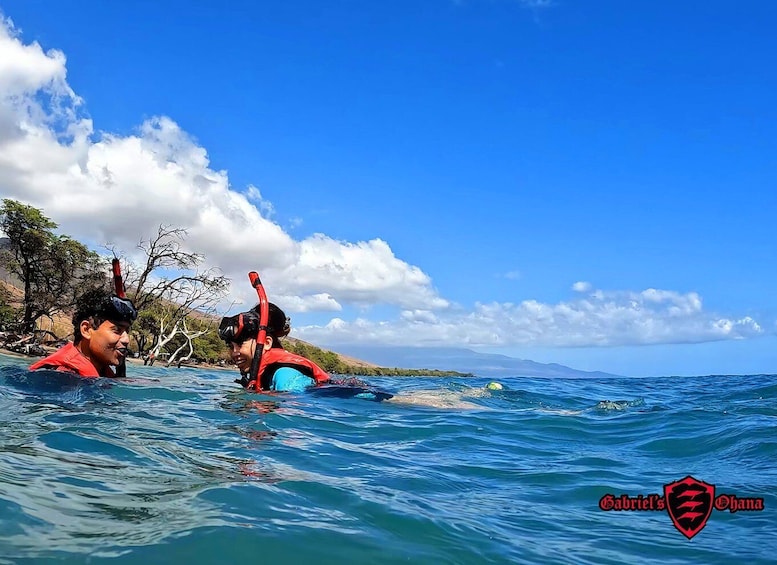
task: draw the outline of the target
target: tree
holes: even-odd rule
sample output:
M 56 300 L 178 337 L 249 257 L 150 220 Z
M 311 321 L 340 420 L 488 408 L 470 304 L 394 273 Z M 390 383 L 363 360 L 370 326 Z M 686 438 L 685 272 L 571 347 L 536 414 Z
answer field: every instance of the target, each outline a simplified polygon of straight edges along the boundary
M 148 308 L 139 311 L 138 317 L 132 325 L 132 336 L 135 340 L 139 352 L 143 353 L 149 350 L 155 345 L 158 340 L 159 329 L 158 316 L 152 309 Z
M 4 285 L 0 284 L 0 330 L 5 330 L 8 325 L 13 323 L 15 319 L 15 310 L 11 304 L 12 299 L 9 291 Z
M 208 325 L 200 323 L 198 324 L 196 319 L 192 320 L 196 326 L 200 326 L 201 329 L 188 328 L 187 318 L 184 318 L 181 323 L 180 333 L 184 338 L 183 342 L 168 358 L 167 366 L 171 366 L 177 362 L 179 367 L 181 363 L 190 360 L 195 351 L 194 340 L 212 330 Z M 188 351 L 185 355 L 181 355 L 184 350 L 188 345 Z
M 231 357 L 230 351 L 226 348 L 224 343 L 215 331 L 210 331 L 194 340 L 194 357 L 201 359 L 209 363 L 216 363 L 229 361 Z
M 59 227 L 39 210 L 11 199 L 4 199 L 0 212 L 0 228 L 8 238 L 8 246 L 0 254 L 0 261 L 5 268 L 20 280 L 24 290 L 19 331 L 26 333 L 34 330 L 36 320 L 43 316 L 50 317 L 73 306 L 76 296 L 85 286 L 95 286 L 105 281 L 105 275 L 101 273 L 101 261 L 98 255 L 82 244 L 64 235 L 54 235 L 53 230 Z
M 215 269 L 199 270 L 204 258 L 201 254 L 184 251 L 183 246 L 187 233 L 185 229 L 160 226 L 155 237 L 140 241 L 137 247 L 145 253 L 145 264 L 140 267 L 128 263 L 125 277 L 127 293 L 144 317 L 141 324 L 137 324 L 136 338 L 142 350 L 141 342 L 156 356 L 182 332 L 188 341 L 188 333 L 193 340 L 199 332 L 188 332 L 187 320 L 196 312 L 203 314 L 213 313 L 217 304 L 228 293 L 230 280 Z

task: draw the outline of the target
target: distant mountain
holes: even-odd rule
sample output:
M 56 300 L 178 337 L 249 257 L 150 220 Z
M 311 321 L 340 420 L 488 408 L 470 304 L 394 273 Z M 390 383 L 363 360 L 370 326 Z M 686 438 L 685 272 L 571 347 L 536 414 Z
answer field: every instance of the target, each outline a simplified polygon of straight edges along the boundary
M 522 376 L 588 378 L 613 377 L 618 375 L 597 371 L 582 371 L 555 363 L 548 364 L 496 354 L 481 353 L 461 348 L 429 348 L 350 346 L 341 346 L 337 348 L 343 353 L 360 359 L 364 359 L 383 367 L 400 367 L 409 368 L 451 370 L 483 376 Z
M 528 376 L 582 378 L 612 377 L 617 375 L 596 371 L 582 371 L 555 363 L 547 364 L 496 354 L 481 353 L 462 348 L 424 348 L 402 347 L 338 346 L 336 354 L 344 364 L 371 368 L 375 367 L 453 371 L 483 376 Z M 7 272 L 0 265 L 0 283 L 5 282 L 8 287 L 19 283 Z M 7 247 L 9 239 L 0 237 L 0 249 Z M 69 320 L 65 315 L 63 323 L 66 327 Z M 300 341 L 293 338 L 288 338 L 292 341 Z

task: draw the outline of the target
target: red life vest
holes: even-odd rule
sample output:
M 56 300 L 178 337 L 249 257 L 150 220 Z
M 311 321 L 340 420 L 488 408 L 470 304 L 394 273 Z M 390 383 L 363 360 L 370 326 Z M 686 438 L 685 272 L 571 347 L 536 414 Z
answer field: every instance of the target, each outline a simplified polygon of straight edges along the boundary
M 324 384 L 330 381 L 330 376 L 314 362 L 306 358 L 277 347 L 263 352 L 258 372 L 258 379 L 249 383 L 247 389 L 262 390 L 262 384 L 265 380 L 267 386 L 264 390 L 269 389 L 269 382 L 272 375 L 278 369 L 282 367 L 291 367 L 314 379 L 316 385 Z M 266 372 L 268 377 L 263 378 Z
M 98 373 L 97 369 L 81 351 L 71 342 L 61 348 L 49 356 L 32 364 L 29 368 L 30 371 L 41 369 L 47 369 L 77 373 L 80 376 L 89 378 L 108 377 L 116 376 L 109 366 L 102 375 Z

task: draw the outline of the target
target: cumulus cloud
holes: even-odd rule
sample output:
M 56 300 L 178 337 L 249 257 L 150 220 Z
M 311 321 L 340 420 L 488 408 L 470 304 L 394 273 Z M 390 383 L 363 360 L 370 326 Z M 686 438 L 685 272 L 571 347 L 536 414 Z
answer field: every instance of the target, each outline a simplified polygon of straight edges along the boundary
M 171 118 L 162 116 L 146 120 L 129 136 L 96 130 L 77 94 L 68 86 L 65 54 L 33 43 L 25 44 L 7 19 L 0 24 L 0 197 L 16 199 L 42 209 L 67 234 L 96 247 L 108 242 L 131 255 L 139 240 L 154 236 L 160 224 L 188 229 L 187 250 L 206 255 L 206 267 L 218 267 L 234 281 L 231 300 L 252 305 L 257 300 L 245 273 L 258 269 L 271 296 L 289 312 L 335 312 L 339 314 L 324 325 L 296 327 L 293 335 L 321 344 L 353 343 L 494 346 L 525 345 L 571 347 L 690 342 L 748 338 L 764 331 L 752 318 L 729 318 L 705 311 L 699 295 L 651 288 L 641 292 L 596 290 L 587 281 L 574 283 L 575 299 L 550 305 L 536 301 L 477 303 L 469 312 L 440 296 L 427 273 L 395 256 L 388 242 L 377 238 L 354 242 L 340 241 L 320 233 L 298 241 L 273 220 L 274 207 L 253 184 L 240 191 L 231 186 L 227 172 L 212 167 L 206 150 Z M 377 304 L 394 306 L 401 313 L 391 320 L 345 319 L 346 306 L 364 307 Z M 515 270 L 507 278 L 518 278 Z
M 26 96 L 45 85 L 50 86 L 52 93 L 72 97 L 76 97 L 66 82 L 65 56 L 62 52 L 54 49 L 44 52 L 42 47 L 36 42 L 26 45 L 21 42 L 11 20 L 3 17 L 0 13 L 0 47 L 4 56 L 0 60 L 0 85 L 5 96 L 11 97 Z
M 349 343 L 437 345 L 496 346 L 574 347 L 660 344 L 665 343 L 690 343 L 754 337 L 763 333 L 763 329 L 750 317 L 731 319 L 704 311 L 701 298 L 693 292 L 683 294 L 673 291 L 648 289 L 641 292 L 596 290 L 584 297 L 549 305 L 531 299 L 517 303 L 497 303 L 477 304 L 472 312 L 445 312 L 427 317 L 423 313 L 405 312 L 397 322 L 372 322 L 361 318 L 351 324 L 340 319 L 325 326 L 309 326 L 296 329 L 294 334 L 303 339 L 334 344 Z
M 328 291 L 339 300 L 343 300 L 353 304 L 366 304 L 376 301 L 398 305 L 405 308 L 422 307 L 433 309 L 448 308 L 449 302 L 438 296 L 431 284 L 431 280 L 420 268 L 410 265 L 396 257 L 386 242 L 379 239 L 355 243 L 337 241 L 323 234 L 315 234 L 299 243 L 297 261 L 288 264 L 278 272 L 282 293 L 289 281 L 297 292 L 308 293 L 318 288 L 326 281 Z
M 318 293 L 316 294 L 301 296 L 277 294 L 270 299 L 283 307 L 284 309 L 293 312 L 328 311 L 342 311 L 342 306 L 332 296 L 326 293 Z
M 407 311 L 402 311 L 400 315 L 402 320 L 408 322 L 419 322 L 425 324 L 434 324 L 438 323 L 439 319 L 434 313 L 427 310 L 414 310 L 410 311 L 406 310 Z
M 8 19 L 0 21 L 0 185 L 3 197 L 13 198 L 42 209 L 66 233 L 96 247 L 108 243 L 128 253 L 130 260 L 139 240 L 154 236 L 160 224 L 187 229 L 186 248 L 206 256 L 206 267 L 216 266 L 238 283 L 232 286 L 237 302 L 252 302 L 252 289 L 245 281 L 248 270 L 260 270 L 265 284 L 277 296 L 287 296 L 286 309 L 302 311 L 311 310 L 338 311 L 348 302 L 363 305 L 386 303 L 405 308 L 434 309 L 447 307 L 447 301 L 438 296 L 429 276 L 420 269 L 397 258 L 387 243 L 378 239 L 353 243 L 338 241 L 321 234 L 297 242 L 273 220 L 274 208 L 254 185 L 235 191 L 226 171 L 212 169 L 206 150 L 171 118 L 162 116 L 145 120 L 131 136 L 96 131 L 79 98 L 67 84 L 66 55 L 56 50 L 45 51 L 38 43 L 25 44 Z
M 255 185 L 249 185 L 245 193 L 246 197 L 252 204 L 256 205 L 262 214 L 263 217 L 270 218 L 274 215 L 275 211 L 271 202 L 262 198 L 260 190 Z

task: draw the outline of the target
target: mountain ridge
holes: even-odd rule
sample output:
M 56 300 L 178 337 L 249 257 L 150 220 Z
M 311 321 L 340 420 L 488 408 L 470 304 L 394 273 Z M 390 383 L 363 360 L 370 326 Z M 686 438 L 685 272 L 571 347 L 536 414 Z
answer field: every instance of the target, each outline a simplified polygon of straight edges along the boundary
M 433 368 L 443 370 L 453 370 L 487 377 L 512 376 L 589 378 L 608 378 L 623 376 L 601 371 L 588 371 L 576 369 L 557 363 L 542 363 L 526 359 L 521 359 L 501 354 L 483 353 L 464 348 L 441 347 L 358 346 L 339 346 L 339 349 L 349 355 L 383 366 L 401 366 L 422 369 Z

